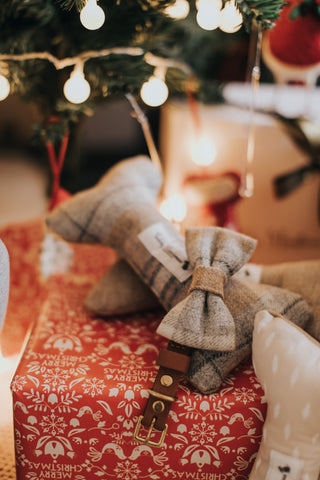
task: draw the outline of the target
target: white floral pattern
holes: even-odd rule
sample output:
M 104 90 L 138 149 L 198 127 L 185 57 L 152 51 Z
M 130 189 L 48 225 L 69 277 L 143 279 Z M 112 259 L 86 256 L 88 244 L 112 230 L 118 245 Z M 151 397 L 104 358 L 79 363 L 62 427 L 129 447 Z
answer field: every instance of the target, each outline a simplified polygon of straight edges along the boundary
M 142 413 L 156 373 L 155 363 L 159 349 L 166 347 L 166 340 L 155 333 L 162 314 L 135 315 L 131 317 L 107 319 L 90 318 L 81 305 L 91 283 L 76 283 L 72 275 L 52 277 L 49 281 L 49 294 L 12 383 L 18 480 L 68 479 L 73 480 L 115 479 L 132 480 L 152 479 L 157 480 L 186 479 L 203 480 L 243 480 L 247 478 L 256 456 L 261 438 L 265 412 L 262 396 L 263 392 L 249 361 L 234 371 L 215 394 L 203 395 L 195 391 L 186 383 L 182 384 L 177 393 L 178 399 L 173 406 L 168 419 L 169 426 L 164 446 L 158 449 L 133 441 L 133 433 L 138 416 Z

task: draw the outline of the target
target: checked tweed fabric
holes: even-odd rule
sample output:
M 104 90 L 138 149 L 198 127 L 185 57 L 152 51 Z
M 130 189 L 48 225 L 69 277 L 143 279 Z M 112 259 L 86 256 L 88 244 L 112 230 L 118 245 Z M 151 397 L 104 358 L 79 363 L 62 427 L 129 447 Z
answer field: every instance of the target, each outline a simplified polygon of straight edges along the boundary
M 259 265 L 251 263 L 241 268 L 237 275 L 242 278 L 246 278 L 252 282 L 258 283 L 262 283 L 283 288 L 300 295 L 306 300 L 312 311 L 312 317 L 304 330 L 320 342 L 320 258 L 313 260 L 306 260 L 286 262 L 270 265 Z
M 234 316 L 227 305 L 224 293 L 225 287 L 229 282 L 233 283 L 232 275 L 238 271 L 247 261 L 251 257 L 257 242 L 251 238 L 229 230 L 217 227 L 187 228 L 185 242 L 188 261 L 193 271 L 192 279 L 188 283 L 188 291 L 184 299 L 171 308 L 157 329 L 158 333 L 178 343 L 194 348 L 204 350 L 227 351 L 236 350 L 236 328 Z M 232 292 L 235 297 L 238 305 L 237 292 Z
M 190 323 L 189 308 L 181 316 L 178 305 L 187 297 L 194 269 L 197 265 L 197 252 L 189 259 L 186 249 L 185 241 L 170 222 L 163 218 L 156 208 L 155 201 L 162 181 L 160 173 L 147 157 L 137 157 L 120 162 L 111 168 L 95 187 L 79 193 L 50 213 L 47 218 L 47 226 L 68 241 L 82 243 L 96 243 L 114 248 L 130 265 L 156 296 L 171 316 L 164 319 L 164 324 L 172 326 L 173 316 L 170 311 L 177 304 L 178 316 L 174 318 L 174 335 L 184 339 Z M 255 312 L 265 309 L 274 311 L 303 327 L 309 319 L 310 313 L 307 303 L 299 296 L 275 287 L 253 284 L 232 278 L 232 274 L 240 268 L 251 255 L 255 245 L 255 241 L 237 233 L 215 227 L 194 230 L 193 236 L 202 252 L 198 254 L 205 262 L 205 266 L 210 266 L 215 255 L 218 260 L 222 256 L 232 266 L 226 269 L 231 278 L 224 282 L 224 306 L 219 302 L 208 302 L 207 296 L 212 294 L 200 291 L 202 302 L 196 301 L 202 311 L 197 315 L 196 328 L 189 334 L 194 349 L 188 378 L 196 388 L 206 393 L 216 390 L 231 370 L 251 352 L 252 333 Z M 209 303 L 214 305 L 213 311 L 205 312 Z M 199 308 L 190 304 L 190 313 Z M 227 335 L 222 340 L 221 330 Z M 224 312 L 224 317 L 220 318 L 221 308 Z M 209 343 L 206 337 L 210 331 Z M 197 293 L 191 296 L 198 299 Z M 121 290 L 120 282 L 117 290 Z
M 148 286 L 144 283 L 127 262 L 123 259 L 118 259 L 106 272 L 91 290 L 85 301 L 85 307 L 92 315 L 101 316 L 108 316 L 131 314 L 139 312 L 149 312 L 153 310 L 158 310 L 161 308 L 159 302 Z

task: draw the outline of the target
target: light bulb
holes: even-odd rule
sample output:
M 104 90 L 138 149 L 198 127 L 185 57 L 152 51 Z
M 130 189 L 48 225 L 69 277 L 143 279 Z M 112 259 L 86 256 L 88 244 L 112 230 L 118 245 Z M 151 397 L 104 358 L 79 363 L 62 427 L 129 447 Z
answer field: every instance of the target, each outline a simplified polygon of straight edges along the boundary
M 148 81 L 143 84 L 140 93 L 142 99 L 147 105 L 156 107 L 161 105 L 167 100 L 168 96 L 168 89 L 165 83 L 162 79 L 152 76 Z
M 165 11 L 171 18 L 176 19 L 183 19 L 187 17 L 189 13 L 190 9 L 189 1 L 185 0 L 176 0 L 176 2 L 172 5 L 168 6 L 165 10 Z
M 193 162 L 197 165 L 202 166 L 208 166 L 213 163 L 216 157 L 217 152 L 215 147 L 213 143 L 209 138 L 205 136 L 201 136 L 201 137 L 191 143 L 190 150 L 191 157 Z
M 64 95 L 70 102 L 75 104 L 79 104 L 87 100 L 90 94 L 90 85 L 85 79 L 83 72 L 76 69 L 71 73 L 70 78 L 66 82 L 64 86 Z
M 10 92 L 10 84 L 8 80 L 5 76 L 1 75 L 0 76 L 0 101 L 1 101 L 7 98 Z
M 86 4 L 83 8 L 80 13 L 80 21 L 84 27 L 90 30 L 95 30 L 100 28 L 103 24 L 105 20 L 105 14 L 102 8 L 98 6 L 96 0 L 87 0 Z
M 182 222 L 186 216 L 187 213 L 187 209 L 185 201 L 182 195 L 178 194 L 174 194 L 163 201 L 160 206 L 160 213 L 167 219 L 171 221 L 178 222 Z
M 196 17 L 197 22 L 200 27 L 205 30 L 212 30 L 216 29 L 219 25 L 220 21 L 220 6 L 219 2 L 214 1 L 210 0 L 200 0 L 197 5 L 198 11 Z
M 225 5 L 225 7 L 221 10 L 220 17 L 220 21 L 219 28 L 223 31 L 227 33 L 234 33 L 240 29 L 242 24 L 243 18 L 241 13 L 236 7 L 235 3 L 232 1 Z

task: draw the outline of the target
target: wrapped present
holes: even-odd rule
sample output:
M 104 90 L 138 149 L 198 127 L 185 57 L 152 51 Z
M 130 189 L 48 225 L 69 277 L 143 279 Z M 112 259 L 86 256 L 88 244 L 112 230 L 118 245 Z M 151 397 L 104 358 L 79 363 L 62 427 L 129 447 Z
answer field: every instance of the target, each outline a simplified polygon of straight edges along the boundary
M 85 309 L 83 300 L 92 287 L 92 277 L 71 273 L 52 276 L 48 281 L 48 294 L 11 384 L 13 399 L 17 476 L 17 480 L 68 479 L 72 480 L 115 479 L 134 480 L 153 479 L 162 480 L 166 479 L 227 480 L 248 478 L 260 445 L 265 414 L 263 391 L 254 373 L 250 359 L 234 369 L 215 393 L 202 395 L 185 381 L 178 388 L 177 401 L 173 403 L 168 419 L 168 430 L 160 448 L 138 442 L 133 438 L 137 420 L 144 408 L 157 371 L 156 362 L 159 350 L 166 347 L 167 340 L 155 332 L 163 316 L 163 311 L 104 319 L 90 316 Z

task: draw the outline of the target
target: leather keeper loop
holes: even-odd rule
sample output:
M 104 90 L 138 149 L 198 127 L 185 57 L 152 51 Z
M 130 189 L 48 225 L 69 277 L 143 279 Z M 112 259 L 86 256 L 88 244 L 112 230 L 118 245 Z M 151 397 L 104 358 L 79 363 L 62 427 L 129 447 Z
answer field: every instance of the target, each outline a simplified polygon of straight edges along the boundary
M 225 274 L 213 267 L 207 267 L 202 265 L 198 265 L 193 272 L 191 284 L 188 293 L 189 295 L 193 290 L 197 289 L 212 293 L 219 296 L 224 300 L 224 292 Z
M 177 371 L 185 374 L 188 372 L 191 359 L 191 357 L 180 353 L 168 350 L 160 350 L 156 364 L 162 367 Z

